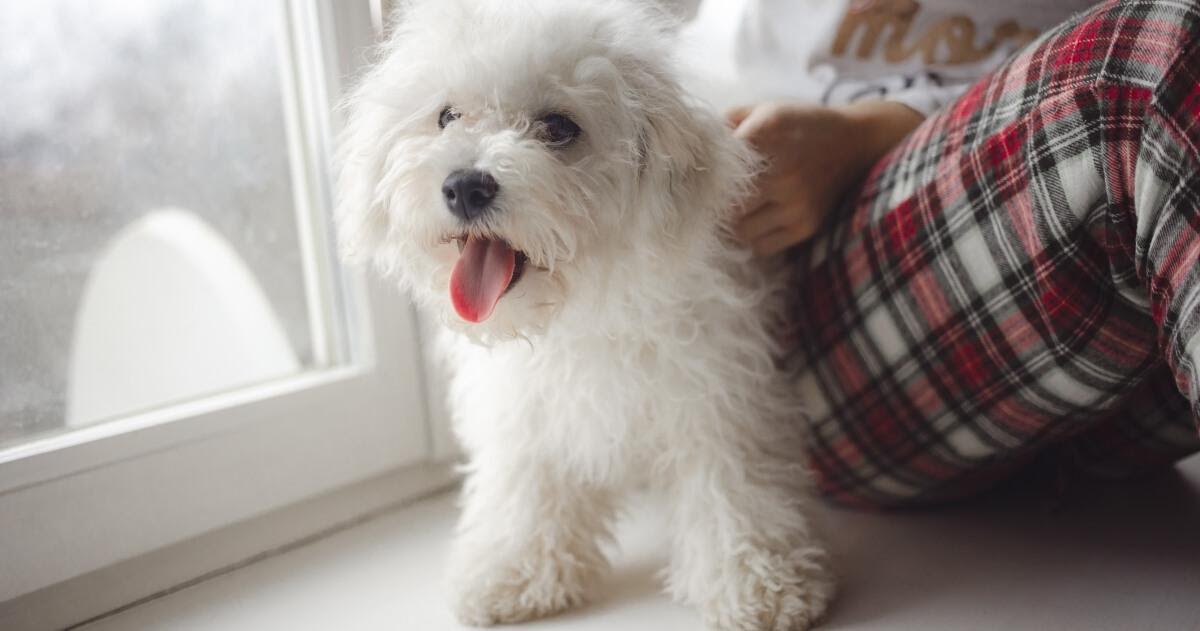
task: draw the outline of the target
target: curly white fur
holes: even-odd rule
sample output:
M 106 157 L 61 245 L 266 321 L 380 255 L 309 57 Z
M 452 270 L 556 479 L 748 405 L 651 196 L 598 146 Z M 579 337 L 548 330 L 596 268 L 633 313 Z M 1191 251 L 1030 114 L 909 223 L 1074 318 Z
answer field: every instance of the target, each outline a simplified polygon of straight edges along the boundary
M 405 4 L 381 58 L 348 101 L 337 216 L 343 249 L 349 258 L 371 261 L 446 325 L 440 344 L 454 373 L 451 394 L 456 430 L 471 460 L 452 568 L 459 617 L 478 625 L 520 621 L 580 604 L 608 566 L 601 548 L 622 492 L 641 484 L 661 493 L 673 522 L 673 552 L 666 583 L 675 598 L 698 605 L 711 628 L 745 630 L 806 628 L 821 615 L 834 590 L 824 553 L 803 510 L 807 486 L 801 441 L 799 403 L 776 367 L 772 331 L 778 311 L 780 284 L 729 239 L 729 214 L 752 176 L 757 161 L 711 111 L 692 102 L 674 79 L 669 20 L 655 8 L 627 0 L 414 0 Z M 505 240 L 530 258 L 525 272 L 483 324 L 469 324 L 456 317 L 446 290 L 457 253 L 445 236 L 466 230 Z M 494 209 L 467 229 L 447 210 L 440 188 L 448 173 L 467 167 L 489 171 L 501 186 Z M 535 134 L 540 114 L 568 112 L 584 132 L 569 148 L 548 148 Z M 442 131 L 436 121 L 446 105 L 463 115 Z

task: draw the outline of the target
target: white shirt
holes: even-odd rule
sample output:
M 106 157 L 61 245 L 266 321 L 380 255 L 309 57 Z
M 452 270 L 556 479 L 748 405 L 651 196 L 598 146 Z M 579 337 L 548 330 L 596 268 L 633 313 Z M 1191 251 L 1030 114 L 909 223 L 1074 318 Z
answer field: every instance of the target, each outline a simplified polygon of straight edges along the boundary
M 774 94 L 835 105 L 866 98 L 883 98 L 902 102 L 926 115 L 954 100 L 969 85 L 1046 31 L 1096 3 L 1091 0 L 747 0 L 734 46 L 737 70 L 746 80 L 773 85 Z

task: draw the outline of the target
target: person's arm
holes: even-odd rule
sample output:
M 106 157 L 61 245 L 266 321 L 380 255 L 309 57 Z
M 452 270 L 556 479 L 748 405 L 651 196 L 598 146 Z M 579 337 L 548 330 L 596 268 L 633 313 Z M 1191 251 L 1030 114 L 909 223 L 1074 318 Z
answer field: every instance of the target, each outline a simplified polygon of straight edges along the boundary
M 876 162 L 922 122 L 923 116 L 906 105 L 894 102 L 876 101 L 829 107 L 774 103 L 739 108 L 729 113 L 729 121 L 735 128 L 735 134 L 755 147 L 767 161 L 767 166 L 756 182 L 756 191 L 744 204 L 735 232 L 760 256 L 769 256 L 806 240 L 814 234 L 827 214 Z

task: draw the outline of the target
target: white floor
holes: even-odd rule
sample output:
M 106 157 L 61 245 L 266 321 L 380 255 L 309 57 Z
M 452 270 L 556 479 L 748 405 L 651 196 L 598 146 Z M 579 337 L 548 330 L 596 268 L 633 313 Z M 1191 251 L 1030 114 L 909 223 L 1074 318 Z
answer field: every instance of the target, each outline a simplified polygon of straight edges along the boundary
M 1192 459 L 1177 476 L 1154 482 L 1078 490 L 1063 504 L 1050 503 L 1051 494 L 1032 490 L 938 511 L 880 514 L 827 511 L 844 590 L 823 629 L 956 630 L 1200 630 L 1200 460 Z M 451 497 L 439 497 L 343 532 L 322 541 L 217 578 L 85 627 L 87 631 L 140 629 L 205 630 L 356 630 L 447 631 L 460 629 L 445 607 L 440 568 L 455 513 Z M 522 627 L 542 631 L 699 629 L 697 616 L 660 596 L 654 573 L 661 564 L 661 530 L 651 516 L 637 514 L 619 536 L 625 548 L 604 591 L 589 608 Z

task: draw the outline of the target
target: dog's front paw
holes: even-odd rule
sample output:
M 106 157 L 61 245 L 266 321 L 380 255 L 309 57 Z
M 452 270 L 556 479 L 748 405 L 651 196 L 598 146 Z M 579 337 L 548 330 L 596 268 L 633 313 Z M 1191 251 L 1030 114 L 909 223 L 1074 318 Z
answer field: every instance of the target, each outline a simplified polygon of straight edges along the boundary
M 796 550 L 786 556 L 763 550 L 743 554 L 724 578 L 724 584 L 702 608 L 707 625 L 715 631 L 801 631 L 811 628 L 823 615 L 835 591 L 835 584 L 824 549 L 812 547 Z
M 453 582 L 455 590 L 454 605 L 457 618 L 464 624 L 472 626 L 488 626 L 520 622 L 551 615 L 582 604 L 585 600 L 585 591 L 595 572 L 586 571 L 568 557 L 559 558 L 554 554 L 534 555 L 501 564 L 484 561 L 484 567 L 467 567 L 457 572 Z

